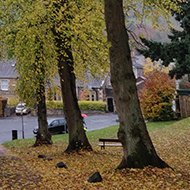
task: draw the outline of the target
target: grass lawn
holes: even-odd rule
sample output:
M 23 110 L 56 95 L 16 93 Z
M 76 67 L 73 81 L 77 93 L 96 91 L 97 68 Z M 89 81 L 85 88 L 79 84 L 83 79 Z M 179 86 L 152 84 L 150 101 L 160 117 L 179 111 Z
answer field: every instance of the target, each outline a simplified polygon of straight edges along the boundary
M 87 190 L 96 189 L 110 189 L 108 190 L 117 189 L 170 189 L 190 189 L 190 118 L 188 118 L 180 121 L 170 122 L 157 122 L 147 123 L 147 127 L 149 131 L 151 138 L 159 156 L 172 167 L 174 171 L 170 169 L 162 169 L 147 167 L 143 170 L 137 169 L 126 169 L 115 171 L 115 169 L 120 162 L 123 154 L 121 147 L 108 147 L 104 150 L 101 150 L 99 146 L 97 146 L 99 138 L 116 138 L 117 134 L 118 126 L 113 126 L 99 130 L 87 132 L 88 139 L 93 147 L 94 152 L 84 152 L 69 154 L 70 155 L 63 153 L 68 144 L 68 135 L 54 135 L 53 140 L 54 144 L 51 146 L 46 146 L 31 148 L 35 141 L 35 139 L 16 140 L 2 144 L 10 151 L 9 155 L 1 155 L 0 160 L 0 189 L 51 189 L 55 190 L 60 189 L 83 189 Z M 99 171 L 103 179 L 102 183 L 88 183 L 87 180 L 95 171 Z M 68 169 L 62 168 L 55 168 L 56 164 L 62 160 L 68 167 Z M 39 153 L 53 159 L 49 161 L 38 158 Z

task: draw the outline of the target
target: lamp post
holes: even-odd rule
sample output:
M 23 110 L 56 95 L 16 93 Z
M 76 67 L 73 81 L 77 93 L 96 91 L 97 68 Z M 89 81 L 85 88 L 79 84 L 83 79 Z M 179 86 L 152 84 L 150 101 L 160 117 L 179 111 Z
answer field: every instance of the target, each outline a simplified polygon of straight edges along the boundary
M 22 120 L 22 137 L 24 140 L 24 129 L 23 116 L 23 108 L 21 112 Z

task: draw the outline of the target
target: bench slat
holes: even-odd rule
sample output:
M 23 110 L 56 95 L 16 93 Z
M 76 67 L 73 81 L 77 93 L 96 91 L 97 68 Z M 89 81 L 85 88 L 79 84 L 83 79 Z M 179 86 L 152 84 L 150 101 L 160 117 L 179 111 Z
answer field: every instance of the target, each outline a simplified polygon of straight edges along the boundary
M 121 144 L 97 144 L 100 146 L 116 146 L 121 147 L 123 145 Z
M 119 147 L 123 146 L 122 145 L 120 141 L 118 140 L 120 139 L 110 139 L 100 138 L 99 141 L 103 143 L 97 145 L 101 146 L 101 149 L 105 149 L 106 146 L 111 146 L 109 147 L 113 146 L 111 147 L 117 147 L 115 146 Z M 117 144 L 111 143 L 104 143 L 107 142 L 117 142 Z
M 99 141 L 102 142 L 120 142 L 119 139 L 106 139 L 100 138 Z

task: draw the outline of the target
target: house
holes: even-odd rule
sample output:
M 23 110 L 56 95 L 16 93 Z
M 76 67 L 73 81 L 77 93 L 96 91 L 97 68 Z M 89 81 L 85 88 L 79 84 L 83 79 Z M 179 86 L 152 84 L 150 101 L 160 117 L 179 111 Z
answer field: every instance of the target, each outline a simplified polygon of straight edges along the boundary
M 18 78 L 18 74 L 16 70 L 15 69 L 16 61 L 15 59 L 9 60 L 5 59 L 7 60 L 0 61 L 0 97 L 9 99 L 15 97 L 16 97 L 16 93 L 14 92 L 16 84 L 16 82 Z M 57 92 L 60 91 L 60 82 L 59 77 L 55 77 L 53 80 L 54 86 L 56 86 L 58 87 L 53 94 L 53 99 L 56 100 L 61 100 L 60 93 Z M 50 85 L 47 81 L 46 88 L 46 95 L 48 94 L 48 90 L 50 86 Z
M 76 81 L 76 86 L 77 96 L 78 100 L 82 100 L 99 101 L 103 101 L 103 91 L 102 84 L 104 80 L 104 77 L 96 78 L 93 77 L 89 74 L 90 75 L 86 82 L 83 82 L 79 80 Z
M 89 83 L 82 83 L 78 81 L 77 82 L 77 91 L 78 99 L 81 100 L 85 99 L 85 98 L 91 101 L 103 101 L 107 102 L 107 109 L 109 112 L 113 112 L 116 110 L 115 107 L 113 95 L 113 90 L 111 84 L 111 75 L 109 72 L 108 75 L 104 77 L 98 79 L 92 77 L 92 78 Z M 142 89 L 144 82 L 145 78 L 143 75 L 143 66 L 139 63 L 133 59 L 133 69 L 136 80 L 137 90 L 138 90 Z M 87 91 L 87 93 L 85 93 L 85 87 Z M 141 61 L 140 59 L 137 61 Z
M 79 100 L 101 101 L 103 101 L 107 102 L 107 109 L 110 113 L 115 111 L 115 107 L 114 103 L 112 85 L 111 87 L 110 73 L 108 73 L 107 76 L 103 77 L 95 78 L 91 76 L 88 82 L 82 82 L 77 80 L 76 85 L 76 89 L 78 101 Z M 5 61 L 0 61 L 0 97 L 11 98 L 11 97 L 15 97 L 16 95 L 14 91 L 15 87 L 15 83 L 18 78 L 17 71 L 16 73 L 15 68 L 16 60 L 7 60 Z M 53 85 L 47 82 L 46 87 L 46 93 L 47 99 L 49 93 L 51 94 L 53 98 L 51 99 L 56 100 L 61 100 L 61 93 L 60 80 L 58 76 L 53 79 Z M 143 76 L 143 66 L 139 63 L 133 59 L 133 69 L 135 76 L 137 80 L 137 88 L 138 90 L 142 88 L 145 79 Z
M 0 97 L 7 98 L 15 97 L 15 92 L 14 92 L 16 80 L 18 79 L 17 71 L 16 73 L 15 68 L 16 60 L 2 60 L 4 61 L 0 61 Z
M 51 100 L 49 99 L 59 101 L 63 98 L 61 96 L 61 92 L 60 79 L 58 75 L 53 78 L 52 82 L 47 81 L 45 88 L 47 101 L 48 100 Z
M 138 76 L 140 77 L 136 78 L 136 81 L 137 91 L 139 91 L 143 88 L 145 80 L 146 80 L 146 76 L 145 78 L 142 74 L 142 76 Z
M 110 79 L 110 73 L 108 73 L 108 75 L 104 77 L 97 78 L 93 78 L 91 75 L 91 79 L 87 82 L 83 83 L 79 81 L 78 80 L 76 84 L 77 88 L 77 94 L 78 100 L 83 100 L 98 101 L 102 101 L 107 102 L 107 110 L 111 112 L 115 111 L 114 110 L 113 93 L 113 92 Z

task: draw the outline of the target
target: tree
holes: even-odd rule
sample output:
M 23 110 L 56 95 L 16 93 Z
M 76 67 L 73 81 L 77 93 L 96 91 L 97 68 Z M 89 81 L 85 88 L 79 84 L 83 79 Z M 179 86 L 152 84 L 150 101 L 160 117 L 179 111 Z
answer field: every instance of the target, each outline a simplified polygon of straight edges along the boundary
M 171 34 L 168 35 L 168 38 L 172 41 L 169 43 L 163 43 L 145 39 L 146 38 L 141 38 L 141 40 L 146 47 L 145 49 L 138 49 L 138 51 L 146 57 L 150 57 L 153 61 L 156 60 L 156 61 L 160 59 L 164 62 L 161 63 L 167 67 L 170 63 L 175 62 L 175 67 L 171 70 L 170 70 L 169 74 L 171 77 L 176 76 L 176 79 L 180 79 L 183 75 L 188 74 L 190 74 L 190 48 L 189 50 L 190 42 L 190 15 L 189 11 L 190 5 L 190 0 L 186 1 L 178 2 L 178 6 L 180 7 L 180 11 L 173 11 L 173 14 L 175 18 L 180 24 L 181 30 L 177 30 L 173 28 L 171 30 Z M 189 80 L 190 82 L 190 78 L 189 76 Z
M 35 67 L 36 72 L 36 76 L 35 81 L 36 79 L 39 83 L 36 89 L 36 93 L 35 94 L 37 102 L 37 107 L 38 125 L 38 130 L 35 144 L 32 146 L 38 146 L 42 144 L 51 144 L 53 143 L 51 139 L 51 134 L 48 129 L 47 116 L 46 102 L 45 91 L 45 82 L 46 77 L 44 75 L 45 71 L 45 67 L 43 59 L 44 59 L 44 55 L 43 50 L 44 52 L 44 48 L 41 44 L 40 46 L 36 53 L 36 63 L 38 64 L 37 68 Z M 20 91 L 18 89 L 17 91 L 21 93 Z M 22 79 L 23 80 L 21 75 L 20 79 Z M 22 96 L 20 93 L 20 97 L 22 97 Z M 38 71 L 37 69 L 38 67 Z
M 7 45 L 7 48 L 13 52 L 17 59 L 23 74 L 22 81 L 19 86 L 20 89 L 27 89 L 29 93 L 25 94 L 25 98 L 31 97 L 36 98 L 34 91 L 41 89 L 42 91 L 41 85 L 36 85 L 35 80 L 35 75 L 34 71 L 39 71 L 37 62 L 32 59 L 28 62 L 32 64 L 26 64 L 30 55 L 32 58 L 36 57 L 36 46 L 41 43 L 47 51 L 40 54 L 40 63 L 44 63 L 44 71 L 43 80 L 44 84 L 47 79 L 51 80 L 55 73 L 55 70 L 59 71 L 64 107 L 64 112 L 67 120 L 69 133 L 69 145 L 66 152 L 69 152 L 83 148 L 92 149 L 87 139 L 83 126 L 83 120 L 79 108 L 76 95 L 75 78 L 75 74 L 85 75 L 88 70 L 94 75 L 104 73 L 102 72 L 108 68 L 107 55 L 107 44 L 103 29 L 104 23 L 102 11 L 103 5 L 98 1 L 85 1 L 66 1 L 68 0 L 52 1 L 39 0 L 37 1 L 2 1 L 1 7 L 4 13 L 6 14 L 2 15 L 2 20 L 6 20 L 4 31 L 4 40 Z M 39 36 L 38 40 L 35 45 L 33 43 L 36 36 Z M 13 46 L 9 46 L 10 39 L 14 41 Z M 11 35 L 7 36 L 9 33 L 9 28 L 11 28 Z M 33 80 L 29 79 L 27 73 L 31 73 L 29 75 Z M 36 70 L 32 68 L 36 65 Z
M 1 15 L 1 39 L 4 45 L 5 49 L 5 54 L 6 52 L 10 58 L 14 57 L 17 59 L 16 68 L 17 72 L 18 70 L 19 77 L 17 81 L 16 90 L 21 100 L 28 103 L 29 105 L 33 105 L 35 101 L 37 105 L 38 124 L 39 128 L 35 145 L 42 144 L 52 144 L 51 135 L 48 130 L 47 125 L 47 119 L 45 99 L 45 85 L 47 79 L 53 77 L 55 72 L 53 71 L 56 67 L 51 63 L 55 61 L 55 58 L 48 54 L 51 52 L 56 53 L 53 48 L 49 42 L 52 36 L 48 34 L 46 28 L 42 27 L 43 23 L 41 17 L 45 13 L 41 11 L 41 6 L 34 1 L 33 3 L 33 7 L 30 7 L 30 2 L 2 1 L 1 4 L 1 12 L 5 14 Z
M 74 71 L 74 62 L 71 45 L 71 37 L 66 35 L 63 31 L 58 30 L 55 28 L 60 28 L 60 24 L 67 22 L 65 21 L 71 19 L 72 19 L 71 12 L 67 12 L 66 14 L 61 11 L 61 4 L 57 3 L 54 3 L 55 10 L 56 12 L 60 12 L 63 14 L 60 22 L 53 27 L 52 31 L 54 35 L 57 49 L 58 59 L 58 67 L 60 79 L 62 94 L 63 101 L 64 105 L 64 112 L 66 117 L 69 133 L 69 144 L 65 152 L 69 153 L 75 150 L 80 150 L 78 149 L 84 148 L 89 150 L 93 150 L 86 136 L 85 131 L 83 125 L 83 120 L 81 114 L 81 112 L 78 105 L 76 93 L 76 79 Z M 67 8 L 69 3 L 66 1 L 62 1 L 67 6 Z M 67 31 L 70 29 L 66 28 L 64 29 Z
M 91 1 L 90 5 L 89 7 L 89 2 L 82 2 L 62 0 L 58 2 L 55 2 L 51 5 L 53 9 L 49 9 L 51 13 L 54 13 L 50 16 L 53 23 L 51 30 L 54 36 L 55 40 L 55 45 L 58 57 L 58 67 L 60 79 L 62 95 L 64 106 L 64 111 L 67 121 L 69 133 L 69 144 L 66 150 L 69 154 L 70 152 L 84 148 L 88 150 L 92 150 L 92 148 L 88 141 L 83 125 L 83 119 L 78 105 L 76 93 L 76 86 L 75 82 L 76 78 L 75 73 L 79 71 L 85 74 L 87 70 L 95 75 L 101 73 L 101 69 L 105 69 L 107 64 L 102 64 L 102 60 L 107 61 L 105 50 L 107 43 L 103 34 L 103 27 L 101 17 L 103 17 L 101 10 L 101 4 L 97 1 L 98 2 Z M 84 34 L 79 33 L 80 29 Z M 74 62 L 74 58 L 78 63 Z M 96 30 L 93 30 L 95 26 Z M 97 43 L 95 46 L 95 42 Z
M 113 89 L 115 103 L 120 123 L 118 134 L 118 137 L 122 144 L 123 148 L 123 158 L 121 162 L 117 168 L 119 169 L 127 167 L 130 168 L 142 168 L 148 165 L 150 165 L 161 168 L 169 167 L 157 154 L 148 133 L 144 119 L 142 115 L 139 103 L 136 86 L 134 74 L 132 69 L 132 65 L 131 56 L 130 52 L 128 35 L 126 31 L 124 18 L 123 5 L 122 0 L 104 0 L 105 4 L 105 16 L 108 39 L 111 43 L 111 46 L 109 50 L 110 58 L 111 81 Z
M 172 68 L 171 65 L 168 67 L 163 66 L 160 62 L 155 62 L 157 63 L 152 62 L 150 58 L 146 58 L 146 63 L 141 63 L 144 67 L 143 66 L 143 71 L 144 75 L 145 75 L 151 72 L 158 71 L 163 72 L 168 74 L 170 69 Z
M 139 93 L 139 98 L 141 107 L 145 120 L 154 121 L 163 121 L 172 120 L 174 117 L 174 113 L 172 109 L 172 101 L 174 100 L 175 90 L 175 83 L 174 79 L 171 79 L 166 73 L 158 71 L 153 71 L 146 74 L 146 79 L 144 85 L 142 89 Z

